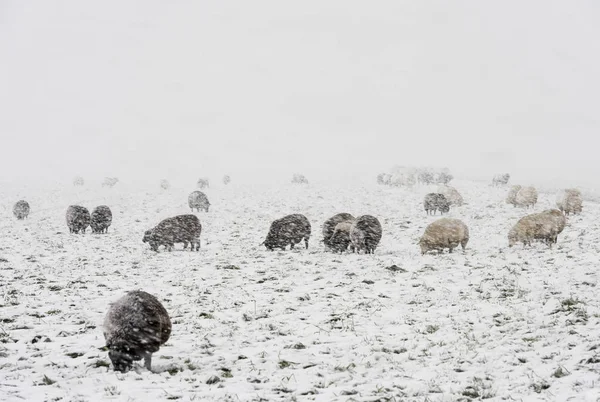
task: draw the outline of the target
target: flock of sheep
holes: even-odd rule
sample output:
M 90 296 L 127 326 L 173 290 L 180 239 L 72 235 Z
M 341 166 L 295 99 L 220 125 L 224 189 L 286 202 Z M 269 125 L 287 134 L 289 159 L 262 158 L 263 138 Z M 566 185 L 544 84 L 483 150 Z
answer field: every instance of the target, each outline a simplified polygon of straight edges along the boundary
M 144 359 L 146 368 L 151 369 L 151 356 L 169 339 L 171 332 L 171 323 L 168 313 L 157 298 L 143 291 L 137 290 L 128 292 L 111 306 L 105 318 L 103 330 L 111 361 L 115 370 L 125 372 L 131 369 L 134 361 Z M 566 223 L 565 215 L 582 213 L 582 195 L 576 188 L 563 191 L 557 200 L 557 208 L 528 215 L 520 219 L 508 233 L 509 247 L 519 243 L 529 245 L 534 241 L 542 241 L 550 245 L 556 242 Z M 322 230 L 324 247 L 334 252 L 362 252 L 366 254 L 373 254 L 382 237 L 382 226 L 377 218 L 370 215 L 355 217 L 348 213 L 338 213 L 324 222 Z M 153 228 L 145 232 L 142 241 L 149 244 L 152 250 L 157 251 L 161 245 L 170 251 L 176 243 L 182 243 L 185 250 L 189 242 L 191 251 L 199 251 L 202 227 L 199 218 L 193 214 L 185 214 L 165 219 Z M 442 217 L 428 225 L 418 243 L 422 254 L 432 251 L 452 250 L 460 245 L 464 250 L 469 240 L 469 229 L 460 219 Z M 262 244 L 269 250 L 292 248 L 303 241 L 307 249 L 311 233 L 311 224 L 303 214 L 292 214 L 273 221 Z M 425 195 L 423 205 L 427 214 L 446 213 L 454 206 L 461 206 L 464 202 L 459 192 L 447 183 L 453 178 L 447 170 L 436 173 L 424 172 L 417 176 L 421 182 L 440 182 L 437 192 Z M 77 205 L 67 207 L 66 222 L 71 233 L 84 233 L 89 225 L 94 233 L 106 233 L 112 222 L 112 212 L 107 205 L 98 206 L 90 214 L 87 208 Z M 515 206 L 528 208 L 536 205 L 538 194 L 534 187 L 511 186 L 505 202 Z M 210 203 L 206 194 L 201 191 L 193 191 L 188 198 L 188 205 L 191 210 L 208 212 Z M 411 182 L 410 175 L 397 172 L 395 176 L 378 176 L 378 183 L 388 185 L 404 185 Z M 17 219 L 26 219 L 31 208 L 26 201 L 20 200 L 14 205 L 13 212 Z M 494 177 L 492 185 L 507 185 L 510 176 L 505 174 Z M 307 183 L 306 177 L 295 174 L 291 182 L 299 184 Z M 201 188 L 209 187 L 208 179 L 201 178 L 196 185 Z M 111 178 L 105 181 L 110 186 L 115 185 L 118 179 Z M 82 185 L 84 179 L 77 178 L 73 184 Z M 229 176 L 224 176 L 224 184 L 229 183 Z M 161 187 L 168 188 L 168 183 L 162 182 Z

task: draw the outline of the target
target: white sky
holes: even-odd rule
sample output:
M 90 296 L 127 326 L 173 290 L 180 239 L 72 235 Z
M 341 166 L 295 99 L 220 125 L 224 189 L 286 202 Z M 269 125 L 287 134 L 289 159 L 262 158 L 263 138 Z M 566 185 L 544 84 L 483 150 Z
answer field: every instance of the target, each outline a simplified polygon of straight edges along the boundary
M 369 177 L 396 164 L 448 166 L 461 174 L 478 175 L 510 170 L 514 177 L 529 180 L 547 179 L 596 183 L 600 173 L 598 158 L 600 121 L 600 3 L 593 1 L 351 1 L 347 0 L 259 1 L 156 0 L 50 1 L 0 0 L 0 180 L 82 176 L 185 180 L 208 175 L 219 181 L 225 171 L 235 177 L 289 177 L 296 171 L 325 178 L 360 173 Z

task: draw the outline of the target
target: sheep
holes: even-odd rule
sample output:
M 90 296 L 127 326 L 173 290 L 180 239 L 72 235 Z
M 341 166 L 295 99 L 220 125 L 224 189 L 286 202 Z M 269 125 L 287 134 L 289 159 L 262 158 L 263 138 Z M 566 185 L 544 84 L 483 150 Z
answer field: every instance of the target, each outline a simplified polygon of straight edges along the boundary
M 498 186 L 507 185 L 510 179 L 510 175 L 509 173 L 505 173 L 503 174 L 498 174 L 493 177 L 492 181 L 492 185 L 494 186 Z
M 15 204 L 13 208 L 13 213 L 15 217 L 19 220 L 23 220 L 23 219 L 27 218 L 30 212 L 30 206 L 28 202 L 24 200 L 20 200 L 15 203 Z
M 355 252 L 363 251 L 368 254 L 373 254 L 379 243 L 382 237 L 382 228 L 378 219 L 370 215 L 364 215 L 357 218 L 352 224 L 350 231 L 350 238 L 352 247 Z
M 441 218 L 428 225 L 418 243 L 421 249 L 422 255 L 433 250 L 439 250 L 441 254 L 445 248 L 448 248 L 450 253 L 460 244 L 463 250 L 465 249 L 469 240 L 469 230 L 465 223 L 458 219 L 450 218 Z
M 293 249 L 295 245 L 299 243 L 304 239 L 306 248 L 308 248 L 308 244 L 311 233 L 311 225 L 307 218 L 301 214 L 292 214 L 276 220 L 271 223 L 268 234 L 261 245 L 264 245 L 270 252 L 276 248 L 286 249 L 287 245 L 290 245 L 290 249 Z
M 168 251 L 172 251 L 175 243 L 182 242 L 185 251 L 189 242 L 192 250 L 200 251 L 200 239 L 202 227 L 198 217 L 191 214 L 187 214 L 165 219 L 152 229 L 146 231 L 142 240 L 145 243 L 149 243 L 152 251 L 158 252 L 161 245 L 165 246 Z
M 144 360 L 145 369 L 151 370 L 152 353 L 157 352 L 161 346 L 167 342 L 171 335 L 172 325 L 168 312 L 156 297 L 146 292 L 138 290 L 128 292 L 110 306 L 103 324 L 103 332 L 109 357 L 113 365 L 114 370 L 125 373 L 131 369 L 134 361 Z
M 170 188 L 170 184 L 168 180 L 164 179 L 160 181 L 160 187 L 164 190 L 168 190 Z
M 102 185 L 103 187 L 107 187 L 111 188 L 118 183 L 119 179 L 115 177 L 106 177 L 103 182 Z
M 112 213 L 109 207 L 105 205 L 101 205 L 96 207 L 93 211 L 91 215 L 91 220 L 90 225 L 92 229 L 92 233 L 107 233 L 108 229 L 112 222 Z
M 437 191 L 437 193 L 444 195 L 448 202 L 450 206 L 459 206 L 463 205 L 464 201 L 462 195 L 453 187 L 446 185 L 439 185 Z
M 229 175 L 224 175 L 222 180 L 224 185 L 228 185 L 230 183 L 231 179 Z
M 67 208 L 66 219 L 67 225 L 71 233 L 76 233 L 76 234 L 80 232 L 85 233 L 86 229 L 90 225 L 91 217 L 89 212 L 87 208 L 77 205 L 72 205 Z
M 193 213 L 195 208 L 199 213 L 201 209 L 207 212 L 209 211 L 210 203 L 205 193 L 198 191 L 193 191 L 188 197 L 188 204 Z
M 322 230 L 323 238 L 323 242 L 327 248 L 332 248 L 330 242 L 333 235 L 336 227 L 339 223 L 348 221 L 349 223 L 355 220 L 354 216 L 348 213 L 338 213 L 324 222 Z
M 425 196 L 424 201 L 424 208 L 428 215 L 432 212 L 434 214 L 439 210 L 441 214 L 449 212 L 450 208 L 450 204 L 444 195 L 439 193 L 430 193 Z
M 582 212 L 582 205 L 583 201 L 582 199 L 581 192 L 577 189 L 565 189 L 563 192 L 559 193 L 556 203 L 558 209 L 567 215 L 572 214 L 578 214 Z
M 524 246 L 531 245 L 532 241 L 537 240 L 543 241 L 550 246 L 557 241 L 557 236 L 563 231 L 566 224 L 566 220 L 562 212 L 556 209 L 552 209 L 522 217 L 511 229 L 508 234 L 508 243 L 510 248 L 517 243 L 522 242 Z
M 82 177 L 78 176 L 73 179 L 73 185 L 76 186 L 83 186 L 84 184 L 84 179 Z
M 522 189 L 522 185 L 513 185 L 510 189 L 507 196 L 505 200 L 507 204 L 511 204 L 516 207 L 516 203 L 515 201 L 517 193 Z
M 308 181 L 305 176 L 301 174 L 295 173 L 292 178 L 291 183 L 296 184 L 308 184 Z
M 515 206 L 528 208 L 531 207 L 533 208 L 537 202 L 538 196 L 537 190 L 532 185 L 527 187 L 522 187 L 517 193 L 514 200 L 514 204 Z
M 208 188 L 209 188 L 209 179 L 205 177 L 201 178 L 199 178 L 197 182 L 197 187 L 201 189 Z
M 329 240 L 329 247 L 333 250 L 337 252 L 341 252 L 346 251 L 351 243 L 350 234 L 352 227 L 353 221 L 344 221 L 337 224 L 334 229 L 334 232 Z

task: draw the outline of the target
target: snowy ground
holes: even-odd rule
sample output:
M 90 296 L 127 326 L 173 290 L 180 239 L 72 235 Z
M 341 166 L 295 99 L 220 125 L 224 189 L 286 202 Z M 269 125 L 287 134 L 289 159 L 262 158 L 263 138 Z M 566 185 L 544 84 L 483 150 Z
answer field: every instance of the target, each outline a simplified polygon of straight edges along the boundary
M 166 217 L 187 212 L 187 193 L 192 190 L 128 190 L 124 182 L 111 189 L 92 187 L 45 190 L 1 189 L 0 259 L 0 401 L 176 400 L 267 401 L 273 400 L 364 401 L 398 401 L 517 400 L 596 401 L 600 394 L 600 308 L 598 294 L 600 205 L 587 201 L 582 216 L 572 217 L 554 249 L 543 246 L 507 248 L 506 233 L 524 212 L 503 203 L 506 191 L 473 182 L 454 182 L 468 204 L 449 213 L 467 222 L 472 238 L 465 253 L 421 256 L 416 243 L 426 224 L 436 219 L 422 211 L 422 198 L 430 189 L 423 187 L 407 190 L 373 186 L 357 188 L 346 186 L 222 187 L 206 190 L 212 204 L 211 212 L 198 214 L 203 225 L 202 248 L 197 254 L 180 250 L 155 254 L 141 240 L 144 231 Z M 154 356 L 152 373 L 140 367 L 124 375 L 111 370 L 100 325 L 110 303 L 130 289 L 143 289 L 159 297 L 173 320 L 172 338 Z M 330 254 L 320 245 L 322 221 L 338 212 L 376 215 L 382 223 L 384 235 L 375 255 Z M 271 221 L 289 213 L 304 213 L 314 227 L 309 249 L 270 253 L 260 246 Z M 67 205 L 79 203 L 91 209 L 106 202 L 113 210 L 114 222 L 107 235 L 70 235 L 63 219 Z M 12 205 L 20 196 L 28 199 L 33 209 L 29 220 L 21 222 L 12 217 Z M 536 212 L 553 206 L 554 194 L 542 194 Z

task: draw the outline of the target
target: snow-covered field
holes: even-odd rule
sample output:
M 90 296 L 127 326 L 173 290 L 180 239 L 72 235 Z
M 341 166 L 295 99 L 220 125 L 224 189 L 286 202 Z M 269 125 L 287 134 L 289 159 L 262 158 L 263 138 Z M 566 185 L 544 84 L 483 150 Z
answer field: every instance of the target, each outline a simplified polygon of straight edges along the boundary
M 203 225 L 201 252 L 176 251 L 155 253 L 142 240 L 143 233 L 164 218 L 187 212 L 187 194 L 194 189 L 135 190 L 120 182 L 113 190 L 96 186 L 58 188 L 46 190 L 1 188 L 0 198 L 0 401 L 182 400 L 259 401 L 281 400 L 446 401 L 486 399 L 507 400 L 597 401 L 600 396 L 600 308 L 598 294 L 600 205 L 587 201 L 582 216 L 570 217 L 556 247 L 507 248 L 506 232 L 525 212 L 503 203 L 506 190 L 472 182 L 454 181 L 468 204 L 452 210 L 449 215 L 465 220 L 472 236 L 466 252 L 422 256 L 416 243 L 426 225 L 437 218 L 424 214 L 422 196 L 433 188 L 395 189 L 373 185 L 243 186 L 216 187 L 206 191 L 212 204 L 210 213 L 197 213 Z M 127 374 L 113 372 L 104 344 L 101 324 L 110 303 L 132 289 L 142 289 L 159 297 L 170 314 L 174 326 L 170 340 L 154 355 L 152 373 L 139 366 Z M 385 232 L 375 255 L 331 254 L 320 244 L 322 221 L 339 212 L 377 215 Z M 269 252 L 260 246 L 271 221 L 289 213 L 303 213 L 311 220 L 313 235 L 308 249 Z M 66 206 L 77 203 L 91 209 L 105 203 L 113 210 L 113 224 L 107 235 L 71 235 L 64 221 Z M 28 221 L 17 221 L 12 215 L 12 206 L 20 197 L 28 199 L 33 210 Z M 554 195 L 542 193 L 536 212 L 554 206 Z

